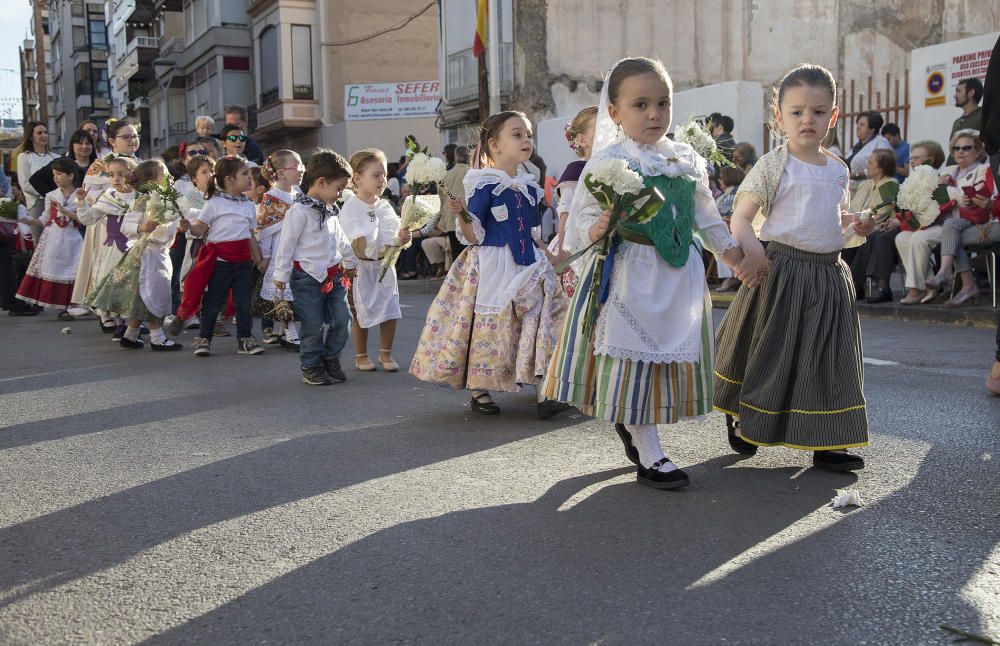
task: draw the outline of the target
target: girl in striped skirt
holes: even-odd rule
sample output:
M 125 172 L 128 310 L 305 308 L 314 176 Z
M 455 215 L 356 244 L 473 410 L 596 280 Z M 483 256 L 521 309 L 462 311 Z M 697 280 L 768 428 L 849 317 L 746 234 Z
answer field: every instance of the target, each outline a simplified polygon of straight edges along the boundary
M 760 159 L 743 182 L 735 199 L 731 227 L 746 255 L 736 274 L 744 282 L 723 320 L 717 334 L 718 358 L 715 373 L 715 407 L 727 415 L 729 442 L 736 452 L 752 456 L 759 446 L 784 446 L 812 451 L 814 466 L 845 472 L 863 468 L 863 459 L 844 450 L 868 444 L 859 320 L 850 271 L 840 257 L 841 249 L 860 245 L 875 226 L 872 219 L 863 222 L 845 210 L 849 202 L 848 169 L 840 159 L 819 145 L 838 118 L 835 82 L 828 69 L 806 64 L 787 73 L 776 92 L 775 119 L 789 140 Z M 766 253 L 754 233 L 758 223 L 760 240 L 768 241 Z
M 666 200 L 656 215 L 645 224 L 626 224 L 613 235 L 599 285 L 593 280 L 594 268 L 601 260 L 596 249 L 587 254 L 545 382 L 544 396 L 574 405 L 585 413 L 614 423 L 627 455 L 637 466 L 637 481 L 658 489 L 673 489 L 689 484 L 689 477 L 663 454 L 656 426 L 711 412 L 713 346 L 711 306 L 701 255 L 693 244 L 693 233 L 733 267 L 741 261 L 743 255 L 717 210 L 709 189 L 705 161 L 689 145 L 673 142 L 665 136 L 671 121 L 672 84 L 661 62 L 643 57 L 620 60 L 606 78 L 597 117 L 592 158 L 581 174 L 585 179 L 594 165 L 609 158 L 625 159 L 631 169 L 643 176 L 644 185 L 657 187 Z M 608 230 L 610 213 L 602 210 L 589 190 L 576 190 L 565 229 L 564 248 L 576 252 L 601 239 Z M 597 289 L 600 303 L 591 335 L 586 335 L 589 297 Z

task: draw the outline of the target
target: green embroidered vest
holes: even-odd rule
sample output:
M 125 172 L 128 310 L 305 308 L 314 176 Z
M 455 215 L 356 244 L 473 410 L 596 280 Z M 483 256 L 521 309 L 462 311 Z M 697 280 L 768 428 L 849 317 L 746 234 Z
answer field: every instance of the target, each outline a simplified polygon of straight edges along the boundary
M 683 267 L 687 262 L 693 235 L 695 182 L 685 178 L 656 175 L 644 177 L 644 185 L 656 187 L 664 197 L 664 203 L 652 219 L 642 224 L 623 224 L 622 227 L 651 239 L 659 256 L 670 265 L 677 268 Z

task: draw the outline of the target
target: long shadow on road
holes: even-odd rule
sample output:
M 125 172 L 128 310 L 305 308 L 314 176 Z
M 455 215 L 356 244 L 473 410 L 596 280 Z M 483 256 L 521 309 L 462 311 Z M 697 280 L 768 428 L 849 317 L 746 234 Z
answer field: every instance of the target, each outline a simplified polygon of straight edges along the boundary
M 141 551 L 212 524 L 406 470 L 497 447 L 539 433 L 537 425 L 526 425 L 527 430 L 456 434 L 456 429 L 439 423 L 436 431 L 415 433 L 412 425 L 431 427 L 430 414 L 397 424 L 305 435 L 109 495 L 0 530 L 0 550 L 7 565 L 0 569 L 0 594 L 6 595 L 1 607 L 35 593 L 124 562 Z M 558 425 L 542 427 L 549 431 Z
M 921 529 L 892 511 L 927 500 L 918 476 L 914 485 L 868 508 L 847 515 L 833 526 L 787 544 L 704 586 L 692 583 L 828 502 L 832 487 L 849 485 L 850 478 L 810 471 L 797 478 L 797 492 L 788 483 L 795 469 L 724 468 L 734 463 L 728 456 L 692 466 L 698 487 L 686 492 L 659 493 L 631 484 L 610 484 L 565 510 L 559 508 L 584 489 L 625 472 L 617 470 L 563 480 L 534 502 L 455 512 L 388 528 L 276 579 L 227 604 L 149 640 L 147 644 L 348 643 L 717 643 L 723 637 L 730 643 L 930 643 L 947 638 L 935 628 L 944 619 L 966 627 L 976 627 L 979 615 L 957 592 L 994 546 L 997 536 L 979 539 L 959 562 L 941 562 L 951 551 L 940 535 L 921 536 Z

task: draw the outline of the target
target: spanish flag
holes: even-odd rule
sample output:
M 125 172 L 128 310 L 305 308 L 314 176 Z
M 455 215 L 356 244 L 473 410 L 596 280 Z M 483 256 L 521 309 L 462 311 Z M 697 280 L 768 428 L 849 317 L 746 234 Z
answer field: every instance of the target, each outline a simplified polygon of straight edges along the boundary
M 487 32 L 488 28 L 487 23 L 488 0 L 476 0 L 477 4 L 476 27 L 473 46 L 473 53 L 475 57 L 480 57 L 486 52 Z

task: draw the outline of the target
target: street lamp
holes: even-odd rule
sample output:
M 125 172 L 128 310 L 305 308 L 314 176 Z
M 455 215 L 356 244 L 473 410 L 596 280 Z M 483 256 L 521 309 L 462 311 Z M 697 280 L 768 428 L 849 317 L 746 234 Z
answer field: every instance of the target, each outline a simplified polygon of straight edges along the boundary
M 171 125 L 169 87 L 173 78 L 173 72 L 176 67 L 176 62 L 170 59 L 158 58 L 152 61 L 153 70 L 163 92 L 163 99 L 165 103 L 165 112 L 166 120 L 164 136 L 165 144 L 163 149 L 170 148 L 170 131 Z

